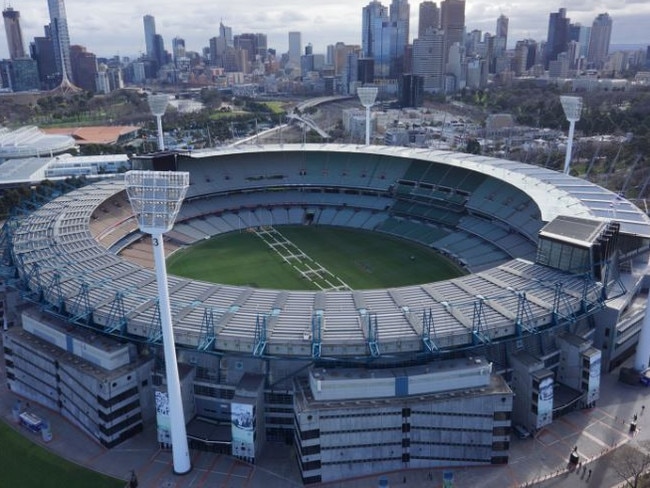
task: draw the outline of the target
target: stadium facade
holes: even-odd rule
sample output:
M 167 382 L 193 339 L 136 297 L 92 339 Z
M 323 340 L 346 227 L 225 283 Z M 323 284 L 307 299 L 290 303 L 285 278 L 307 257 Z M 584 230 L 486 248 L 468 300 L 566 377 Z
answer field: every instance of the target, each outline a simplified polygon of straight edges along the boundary
M 567 410 L 590 407 L 598 401 L 600 377 L 633 354 L 645 313 L 646 271 L 650 239 L 650 219 L 630 202 L 594 184 L 553 171 L 516 162 L 458 153 L 389 147 L 334 145 L 286 145 L 236 148 L 210 152 L 157 154 L 134 160 L 136 168 L 190 171 L 190 187 L 174 229 L 165 235 L 170 251 L 218 234 L 245 229 L 265 234 L 286 224 L 347 226 L 402 237 L 438 250 L 465 268 L 469 274 L 449 281 L 378 290 L 323 289 L 315 292 L 260 289 L 199 282 L 170 276 L 169 287 L 190 446 L 226 453 L 254 462 L 269 442 L 281 441 L 294 444 L 304 483 L 327 481 L 395 469 L 508 463 L 509 442 L 515 424 L 535 433 Z M 18 394 L 61 411 L 105 445 L 113 446 L 156 418 L 161 445 L 169 444 L 155 273 L 133 262 L 143 258 L 134 251 L 142 239 L 129 208 L 123 181 L 117 178 L 90 185 L 58 198 L 5 225 L 5 356 L 9 386 Z M 88 380 L 69 388 L 72 375 L 59 372 L 65 367 L 84 372 Z M 42 388 L 46 372 L 50 391 Z

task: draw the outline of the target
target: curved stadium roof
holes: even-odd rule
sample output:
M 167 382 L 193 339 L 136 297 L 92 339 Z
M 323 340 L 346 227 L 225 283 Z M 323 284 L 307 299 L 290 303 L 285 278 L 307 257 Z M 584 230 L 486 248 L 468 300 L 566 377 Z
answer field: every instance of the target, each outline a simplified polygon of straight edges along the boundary
M 518 309 L 523 291 L 530 307 L 529 331 L 551 325 L 555 319 L 554 303 L 564 303 L 564 315 L 580 313 L 586 302 L 597 302 L 602 288 L 599 283 L 586 283 L 582 278 L 516 258 L 494 268 L 448 281 L 381 290 L 317 292 L 268 290 L 198 282 L 173 276 L 168 280 L 177 345 L 226 352 L 312 358 L 316 345 L 321 356 L 336 357 L 408 354 L 459 347 L 470 347 L 478 342 L 513 337 L 517 332 Z M 157 340 L 156 314 L 157 292 L 154 272 L 122 260 L 96 242 L 88 229 L 92 213 L 105 201 L 124 190 L 122 181 L 111 181 L 91 185 L 57 199 L 25 218 L 14 233 L 14 251 L 22 274 L 33 291 L 43 294 L 45 300 L 59 307 L 64 302 L 67 313 L 82 319 L 92 310 L 93 322 L 109 332 L 128 333 L 146 340 Z M 307 151 L 350 155 L 353 164 L 355 154 L 382 155 L 400 161 L 423 160 L 471 170 L 524 190 L 539 208 L 545 223 L 560 215 L 609 220 L 616 195 L 593 184 L 544 169 L 509 161 L 456 153 L 399 148 L 334 145 L 287 145 L 230 149 L 182 155 L 189 160 L 215 170 L 235 154 L 264 156 L 303 154 Z M 624 232 L 650 238 L 650 219 L 629 202 L 617 199 L 616 214 Z
M 65 135 L 50 135 L 46 134 L 34 126 L 26 126 L 13 131 L 6 128 L 0 128 L 0 160 L 44 156 L 49 156 L 59 154 L 75 147 L 76 143 L 72 137 Z

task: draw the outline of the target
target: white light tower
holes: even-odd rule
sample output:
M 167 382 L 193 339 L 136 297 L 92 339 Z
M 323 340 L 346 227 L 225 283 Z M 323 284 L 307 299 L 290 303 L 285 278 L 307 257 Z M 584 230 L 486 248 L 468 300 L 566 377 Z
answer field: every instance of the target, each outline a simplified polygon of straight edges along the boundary
M 173 469 L 176 474 L 184 474 L 190 471 L 191 467 L 181 393 L 170 308 L 167 276 L 163 243 L 163 234 L 172 228 L 189 185 L 189 172 L 129 171 L 124 175 L 127 194 L 141 231 L 151 235 L 152 240 L 158 291 L 160 317 L 162 333 L 169 405 L 169 415 L 173 462 Z
M 357 88 L 357 93 L 361 103 L 366 109 L 366 133 L 365 144 L 370 146 L 370 108 L 375 102 L 378 92 L 378 87 L 372 86 L 366 86 Z
M 635 369 L 640 372 L 644 371 L 650 367 L 650 293 L 646 302 L 646 310 L 642 328 L 640 332 L 636 349 L 635 364 Z
M 147 99 L 151 112 L 156 117 L 157 123 L 158 144 L 160 152 L 165 150 L 164 143 L 162 123 L 162 117 L 166 110 L 170 98 L 164 94 L 150 94 Z
M 566 117 L 570 124 L 564 167 L 564 173 L 568 175 L 571 158 L 575 124 L 580 119 L 583 103 L 582 97 L 570 96 L 561 96 L 560 101 Z

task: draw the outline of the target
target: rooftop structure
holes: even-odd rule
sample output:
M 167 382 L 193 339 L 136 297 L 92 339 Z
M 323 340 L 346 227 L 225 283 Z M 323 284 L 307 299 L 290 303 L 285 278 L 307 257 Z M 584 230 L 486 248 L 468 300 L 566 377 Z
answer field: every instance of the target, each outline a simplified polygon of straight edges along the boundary
M 34 126 L 26 126 L 16 130 L 12 130 L 5 128 L 0 128 L 0 161 L 8 159 L 49 156 L 60 154 L 74 148 L 77 142 L 71 137 L 64 135 L 50 135 Z

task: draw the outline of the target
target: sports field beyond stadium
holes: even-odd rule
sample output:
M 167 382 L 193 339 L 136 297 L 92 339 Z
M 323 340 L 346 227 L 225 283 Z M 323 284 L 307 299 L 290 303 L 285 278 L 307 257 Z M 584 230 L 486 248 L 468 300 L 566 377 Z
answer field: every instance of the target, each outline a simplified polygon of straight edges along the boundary
M 324 289 L 322 284 L 310 278 L 313 274 L 303 270 L 316 267 L 315 263 L 337 279 L 331 278 L 330 282 L 343 283 L 352 289 L 365 289 L 395 287 L 449 279 L 463 274 L 463 270 L 454 263 L 432 249 L 401 239 L 368 231 L 331 227 L 303 226 L 280 226 L 275 228 L 291 245 L 282 247 L 284 254 L 274 249 L 260 237 L 258 230 L 248 229 L 215 237 L 179 251 L 168 259 L 168 273 L 203 281 L 234 285 L 293 290 L 313 290 Z M 292 256 L 300 254 L 296 249 L 304 253 L 304 257 L 296 261 Z

